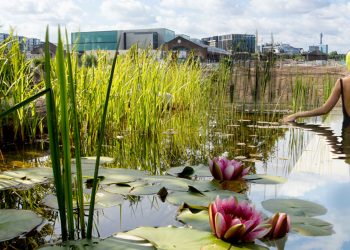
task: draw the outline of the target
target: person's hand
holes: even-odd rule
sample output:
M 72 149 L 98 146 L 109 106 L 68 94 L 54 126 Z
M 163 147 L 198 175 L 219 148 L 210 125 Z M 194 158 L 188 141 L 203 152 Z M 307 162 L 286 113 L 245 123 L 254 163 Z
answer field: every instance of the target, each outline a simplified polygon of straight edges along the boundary
M 293 122 L 297 119 L 297 116 L 294 114 L 290 115 L 289 115 L 282 118 L 282 122 L 284 123 Z

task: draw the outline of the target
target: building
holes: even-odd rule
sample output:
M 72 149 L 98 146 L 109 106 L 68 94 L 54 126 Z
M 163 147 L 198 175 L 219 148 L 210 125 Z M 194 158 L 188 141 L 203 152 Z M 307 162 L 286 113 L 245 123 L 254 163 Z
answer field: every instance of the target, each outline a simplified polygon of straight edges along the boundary
M 116 31 L 95 31 L 91 32 L 79 32 L 71 33 L 71 38 L 72 48 L 80 52 L 94 50 L 115 50 L 117 46 L 118 38 L 118 32 Z
M 306 62 L 307 61 L 326 61 L 328 58 L 327 54 L 322 52 L 319 50 L 315 50 L 304 54 Z
M 187 40 L 191 40 L 191 37 L 185 34 L 177 34 L 175 35 L 176 37 L 179 36 L 186 38 Z
M 279 43 L 275 44 L 268 43 L 261 45 L 261 52 L 263 53 L 267 53 L 272 52 L 276 54 L 280 54 L 293 55 L 301 54 L 303 51 L 303 49 L 301 48 L 296 48 L 288 44 Z
M 144 49 L 149 48 L 154 49 L 158 49 L 160 46 L 174 38 L 175 38 L 175 32 L 168 29 L 162 28 L 156 29 L 148 29 L 126 30 L 102 31 L 80 32 L 75 32 L 71 34 L 71 39 L 72 45 L 77 51 L 81 52 L 93 50 L 115 50 L 117 47 L 118 41 L 119 43 L 118 50 L 126 50 L 130 49 L 133 45 L 137 44 L 138 47 Z
M 328 54 L 328 45 L 324 44 L 319 44 L 321 45 L 315 45 L 309 46 L 309 52 L 319 51 L 323 53 Z
M 327 44 L 323 44 L 323 33 L 320 33 L 320 43 L 317 45 L 315 45 L 309 46 L 309 53 L 317 51 L 320 51 L 322 53 L 328 54 L 328 46 Z
M 4 41 L 5 39 L 9 37 L 9 34 L 4 33 L 0 33 L 0 43 Z
M 28 38 L 26 41 L 26 50 L 29 51 L 33 51 L 35 47 L 39 46 L 41 43 L 40 39 L 34 38 Z
M 247 34 L 229 34 L 227 35 L 223 35 L 204 38 L 202 38 L 202 41 L 207 45 L 219 48 L 230 52 L 231 53 L 242 52 L 255 53 L 255 47 L 256 42 L 255 35 Z
M 32 51 L 29 52 L 31 53 L 27 53 L 27 58 L 40 58 L 44 56 L 45 54 L 45 43 L 42 42 L 40 43 L 34 47 Z M 54 44 L 50 42 L 49 43 L 49 52 L 52 59 L 56 54 L 57 46 Z
M 156 29 L 149 29 L 127 30 L 121 30 L 120 33 L 122 34 L 121 43 L 119 49 L 123 50 L 127 50 L 131 48 L 135 44 L 137 44 L 139 48 L 145 49 L 150 47 L 153 49 L 158 49 L 162 45 L 167 42 L 175 38 L 175 32 L 171 30 L 164 28 L 160 28 Z
M 191 53 L 196 58 L 200 59 L 200 61 L 215 62 L 219 61 L 223 57 L 227 57 L 231 55 L 229 52 L 219 48 L 209 46 L 205 44 L 199 42 L 194 39 L 192 40 L 187 39 L 181 36 L 178 36 L 173 39 L 165 43 L 163 47 L 163 51 L 172 53 L 176 54 L 178 59 L 183 60 L 187 58 Z
M 29 52 L 33 51 L 35 47 L 41 44 L 41 43 L 40 39 L 34 38 L 27 38 L 23 36 L 16 36 L 18 35 L 12 37 L 17 40 L 21 51 L 24 52 L 24 51 Z M 0 43 L 2 42 L 9 37 L 10 37 L 10 35 L 6 33 L 0 33 Z

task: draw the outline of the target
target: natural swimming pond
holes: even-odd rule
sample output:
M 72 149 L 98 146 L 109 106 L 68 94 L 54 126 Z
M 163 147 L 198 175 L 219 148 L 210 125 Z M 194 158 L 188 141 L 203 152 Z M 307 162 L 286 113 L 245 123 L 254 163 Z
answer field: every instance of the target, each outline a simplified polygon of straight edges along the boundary
M 310 222 L 306 219 L 294 226 L 292 221 L 292 231 L 279 244 L 278 249 L 297 249 L 350 249 L 349 233 L 350 195 L 350 169 L 348 163 L 350 156 L 346 154 L 347 142 L 342 135 L 342 114 L 339 108 L 329 114 L 326 120 L 312 119 L 306 123 L 291 125 L 281 125 L 275 122 L 266 122 L 262 120 L 251 120 L 247 118 L 235 121 L 228 120 L 225 126 L 213 127 L 206 146 L 213 156 L 224 154 L 229 158 L 235 158 L 250 166 L 252 174 L 260 174 L 287 178 L 285 183 L 283 179 L 256 181 L 243 181 L 236 183 L 228 183 L 213 187 L 208 172 L 207 162 L 202 162 L 195 165 L 184 164 L 194 169 L 194 173 L 188 175 L 196 180 L 165 177 L 144 176 L 144 172 L 125 172 L 101 171 L 101 197 L 105 196 L 108 200 L 102 200 L 100 209 L 95 212 L 95 220 L 94 235 L 105 238 L 115 233 L 129 231 L 141 226 L 160 227 L 171 225 L 178 227 L 186 226 L 199 227 L 209 231 L 209 221 L 205 224 L 198 218 L 187 218 L 185 213 L 179 213 L 179 208 L 183 202 L 196 210 L 203 202 L 195 200 L 200 193 L 191 196 L 181 195 L 188 192 L 188 186 L 196 187 L 192 192 L 201 192 L 215 200 L 216 193 L 226 197 L 229 192 L 245 194 L 248 200 L 259 210 L 270 216 L 272 212 L 265 209 L 261 202 L 272 199 L 296 199 L 310 201 L 327 209 L 320 212 L 314 207 L 301 207 L 299 212 L 316 209 L 311 217 L 317 219 Z M 42 235 L 31 234 L 27 238 L 37 241 L 37 246 L 50 241 L 55 242 L 60 236 L 59 221 L 55 212 L 44 205 L 55 206 L 44 194 L 52 192 L 53 187 L 49 183 L 26 192 L 13 189 L 1 192 L 1 208 L 32 208 L 40 213 L 46 220 L 38 229 Z M 253 249 L 276 248 L 271 242 L 262 242 L 257 239 L 256 243 L 262 248 L 249 247 Z M 162 195 L 156 194 L 163 186 L 167 187 L 168 194 L 163 202 Z M 91 173 L 90 162 L 85 169 L 86 181 Z M 6 246 L 16 245 L 16 241 L 7 241 Z M 174 167 L 175 171 L 168 171 L 173 175 L 182 171 Z M 141 183 L 140 179 L 147 180 L 147 188 Z M 292 210 L 298 206 L 297 202 L 288 208 Z M 180 242 L 185 239 L 178 238 L 174 240 Z M 226 193 L 220 189 L 232 190 Z M 3 152 L 5 161 L 7 153 Z M 202 198 L 205 204 L 207 198 Z M 27 241 L 27 245 L 33 244 Z

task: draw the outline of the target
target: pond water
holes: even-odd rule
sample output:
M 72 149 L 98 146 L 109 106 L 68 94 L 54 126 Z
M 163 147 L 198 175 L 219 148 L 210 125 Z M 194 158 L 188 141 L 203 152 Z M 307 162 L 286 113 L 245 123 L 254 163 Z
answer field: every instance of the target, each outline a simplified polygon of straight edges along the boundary
M 249 183 L 247 187 L 247 194 L 250 201 L 255 205 L 257 209 L 269 215 L 272 214 L 262 208 L 261 201 L 278 198 L 297 198 L 314 202 L 327 208 L 327 213 L 317 217 L 332 224 L 335 233 L 329 236 L 303 236 L 297 233 L 290 232 L 284 249 L 350 249 L 350 154 L 346 155 L 347 141 L 342 134 L 342 114 L 341 109 L 334 109 L 327 117 L 324 122 L 319 118 L 309 119 L 307 123 L 284 126 L 279 126 L 275 124 L 260 122 L 241 121 L 234 124 L 226 124 L 227 131 L 222 130 L 215 132 L 216 136 L 210 144 L 213 154 L 228 152 L 230 158 L 238 155 L 247 157 L 246 161 L 257 174 L 266 174 L 286 177 L 288 181 L 282 184 L 270 185 Z M 117 232 L 130 230 L 140 226 L 165 226 L 169 225 L 182 226 L 183 224 L 176 220 L 177 206 L 162 201 L 156 196 L 134 196 L 126 198 L 121 205 L 96 211 L 96 220 L 95 235 L 105 238 Z M 51 219 L 53 233 L 44 235 L 46 241 L 55 241 L 59 236 L 60 232 L 58 219 Z M 256 134 L 243 128 L 253 129 Z
M 261 201 L 271 198 L 298 198 L 308 200 L 322 205 L 328 209 L 327 213 L 319 218 L 332 223 L 335 234 L 328 236 L 311 237 L 294 234 L 289 234 L 285 249 L 350 249 L 350 164 L 350 154 L 346 155 L 346 147 L 350 146 L 349 142 L 342 138 L 342 123 L 343 117 L 341 109 L 335 109 L 328 116 L 324 122 L 314 119 L 308 124 L 297 125 L 288 129 L 283 139 L 278 142 L 278 149 L 277 153 L 269 163 L 267 169 L 261 168 L 258 171 L 285 176 L 289 179 L 286 183 L 274 186 L 251 185 L 249 196 L 259 208 Z M 304 137 L 298 136 L 297 138 L 299 145 L 303 145 L 303 150 L 296 159 L 292 162 L 284 164 L 275 160 L 281 157 L 287 157 L 291 154 L 289 144 L 294 132 L 298 134 L 298 130 L 303 130 Z M 319 124 L 319 126 L 314 126 L 310 124 Z

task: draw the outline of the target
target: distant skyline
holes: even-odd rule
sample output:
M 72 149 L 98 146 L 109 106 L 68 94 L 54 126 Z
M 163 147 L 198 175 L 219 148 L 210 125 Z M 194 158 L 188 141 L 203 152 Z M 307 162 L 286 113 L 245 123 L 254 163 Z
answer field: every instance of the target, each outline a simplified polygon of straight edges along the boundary
M 178 34 L 185 34 L 193 38 L 200 38 L 233 33 L 252 34 L 259 33 L 258 45 L 271 41 L 271 33 L 273 33 L 274 41 L 285 43 L 308 50 L 309 45 L 318 45 L 320 40 L 320 33 L 323 33 L 323 43 L 329 45 L 329 51 L 338 51 L 338 53 L 346 53 L 350 48 L 349 36 L 350 32 L 350 21 L 348 17 L 350 10 L 350 2 L 345 0 L 99 0 L 11 0 L 7 1 L 2 0 L 0 4 L 0 32 L 9 32 L 10 26 L 14 28 L 16 34 L 28 37 L 34 37 L 44 40 L 46 24 L 50 26 L 50 40 L 55 43 L 57 39 L 57 24 L 67 28 L 68 32 L 99 30 L 135 29 L 150 28 L 158 28 L 163 27 L 173 30 Z

